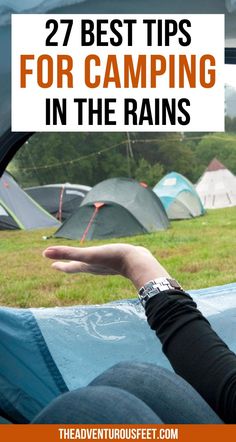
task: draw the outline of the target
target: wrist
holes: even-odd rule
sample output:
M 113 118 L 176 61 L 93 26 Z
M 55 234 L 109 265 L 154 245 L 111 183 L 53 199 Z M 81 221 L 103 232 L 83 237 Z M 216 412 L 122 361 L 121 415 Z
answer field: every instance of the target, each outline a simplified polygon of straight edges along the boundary
M 143 247 L 139 246 L 132 246 L 131 250 L 125 252 L 124 259 L 124 271 L 121 273 L 125 276 L 129 278 L 136 288 L 136 289 L 140 289 L 144 284 L 153 279 L 164 277 L 170 277 L 169 273 L 165 269 L 154 257 L 149 250 Z
M 170 278 L 170 276 L 168 272 L 159 264 L 159 265 L 152 266 L 147 268 L 142 267 L 141 269 L 136 269 L 135 273 L 133 276 L 132 281 L 135 286 L 138 290 L 147 283 L 151 280 L 154 280 L 161 277 Z

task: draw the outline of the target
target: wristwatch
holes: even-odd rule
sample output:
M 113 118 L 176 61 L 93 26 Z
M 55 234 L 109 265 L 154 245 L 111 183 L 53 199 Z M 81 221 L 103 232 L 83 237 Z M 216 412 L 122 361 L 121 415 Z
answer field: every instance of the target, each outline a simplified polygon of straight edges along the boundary
M 178 290 L 183 291 L 182 287 L 180 285 L 176 280 L 171 278 L 162 277 L 147 282 L 144 286 L 140 288 L 138 294 L 141 304 L 145 307 L 147 301 L 154 296 L 160 293 L 160 292 L 172 290 Z

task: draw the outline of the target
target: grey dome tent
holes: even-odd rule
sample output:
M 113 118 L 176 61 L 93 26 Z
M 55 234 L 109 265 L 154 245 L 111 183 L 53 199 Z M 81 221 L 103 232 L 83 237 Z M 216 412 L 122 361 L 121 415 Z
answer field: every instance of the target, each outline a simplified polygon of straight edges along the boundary
M 73 184 L 66 183 L 64 184 L 54 184 L 25 188 L 24 190 L 47 211 L 61 221 L 63 221 L 71 216 L 74 210 L 79 207 L 82 201 L 85 196 L 91 189 L 89 186 Z
M 82 202 L 80 207 L 63 224 L 54 235 L 56 237 L 63 237 L 71 239 L 80 239 L 83 243 L 83 240 L 98 239 L 129 236 L 152 232 L 165 229 L 169 226 L 169 222 L 162 204 L 157 196 L 148 188 L 131 179 L 123 178 L 113 178 L 101 182 L 94 187 L 86 196 Z
M 82 206 L 89 202 L 104 201 L 112 201 L 123 206 L 131 212 L 135 217 L 144 227 L 149 232 L 153 232 L 157 230 L 163 230 L 169 227 L 169 222 L 164 208 L 160 200 L 151 189 L 141 183 L 129 178 L 112 178 L 103 181 L 94 186 L 81 203 Z
M 171 172 L 163 177 L 156 185 L 153 190 L 158 196 L 161 200 L 164 206 L 167 213 L 169 219 L 173 220 L 188 219 L 199 216 L 204 215 L 205 211 L 202 204 L 201 200 L 192 183 L 188 179 L 182 175 L 176 172 Z
M 20 187 L 9 173 L 5 172 L 0 179 L 0 230 L 10 230 L 21 229 L 23 230 L 57 226 L 61 225 L 58 221 L 48 213 L 26 194 Z
M 115 237 L 123 237 L 147 233 L 147 231 L 141 223 L 124 207 L 114 202 L 105 201 L 101 202 L 91 202 L 79 207 L 72 215 L 69 219 L 64 222 L 54 235 L 54 237 L 61 237 L 69 239 L 76 239 L 81 241 L 85 240 L 99 239 L 103 239 Z

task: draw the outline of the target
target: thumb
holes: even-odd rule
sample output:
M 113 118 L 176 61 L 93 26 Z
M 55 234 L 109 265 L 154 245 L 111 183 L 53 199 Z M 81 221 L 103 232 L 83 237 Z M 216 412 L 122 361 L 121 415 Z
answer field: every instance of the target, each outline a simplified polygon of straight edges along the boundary
M 85 266 L 87 265 L 76 261 L 64 262 L 57 261 L 52 264 L 52 268 L 59 271 L 67 273 L 77 273 L 85 271 L 84 265 Z

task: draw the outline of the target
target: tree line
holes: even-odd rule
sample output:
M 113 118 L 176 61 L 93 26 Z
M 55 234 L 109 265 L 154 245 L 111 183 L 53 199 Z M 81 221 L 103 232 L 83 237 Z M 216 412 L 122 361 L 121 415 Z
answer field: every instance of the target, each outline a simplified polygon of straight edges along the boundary
M 168 172 L 175 171 L 184 175 L 195 184 L 211 160 L 216 157 L 236 175 L 236 118 L 225 117 L 226 133 L 177 133 L 149 132 L 112 133 L 108 132 L 94 133 L 90 132 L 76 133 L 35 133 L 21 148 L 9 166 L 10 171 L 23 187 L 38 185 L 67 182 L 84 184 L 92 186 L 101 181 L 110 177 L 121 176 L 130 177 L 145 182 L 152 187 Z

